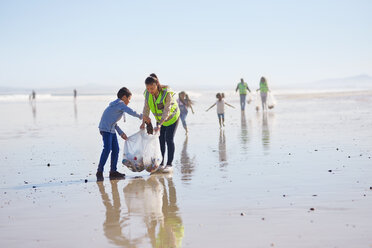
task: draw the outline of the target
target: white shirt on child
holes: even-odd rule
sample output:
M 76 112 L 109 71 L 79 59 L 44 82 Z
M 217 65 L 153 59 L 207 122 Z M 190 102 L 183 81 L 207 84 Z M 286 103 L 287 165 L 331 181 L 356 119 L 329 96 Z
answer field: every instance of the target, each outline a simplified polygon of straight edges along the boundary
M 216 104 L 217 110 L 217 114 L 224 114 L 224 108 L 225 104 L 224 100 L 217 100 Z

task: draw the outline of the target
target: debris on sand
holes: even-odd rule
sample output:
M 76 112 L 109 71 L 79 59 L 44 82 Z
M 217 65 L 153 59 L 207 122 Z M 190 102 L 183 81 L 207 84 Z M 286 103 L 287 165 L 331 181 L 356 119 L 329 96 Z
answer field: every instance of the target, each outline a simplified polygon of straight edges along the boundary
M 310 211 L 314 211 L 316 209 L 314 208 L 310 208 Z
M 332 170 L 328 170 L 328 172 L 332 172 Z
M 239 214 L 242 216 L 246 215 L 242 212 L 242 213 Z

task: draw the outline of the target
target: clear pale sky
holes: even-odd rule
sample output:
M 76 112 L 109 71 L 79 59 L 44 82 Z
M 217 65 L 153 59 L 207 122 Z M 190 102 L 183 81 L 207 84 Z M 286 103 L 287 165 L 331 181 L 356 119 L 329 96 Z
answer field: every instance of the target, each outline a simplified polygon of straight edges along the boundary
M 163 83 L 186 88 L 218 88 L 236 84 L 242 76 L 249 83 L 257 83 L 261 75 L 265 75 L 271 84 L 294 84 L 330 78 L 345 77 L 361 74 L 372 74 L 372 0 L 327 0 L 291 1 L 287 0 L 257 1 L 204 1 L 200 0 L 176 1 L 79 1 L 53 0 L 37 1 L 0 0 L 0 87 L 53 87 L 76 86 L 88 84 L 141 86 L 149 73 L 156 72 Z

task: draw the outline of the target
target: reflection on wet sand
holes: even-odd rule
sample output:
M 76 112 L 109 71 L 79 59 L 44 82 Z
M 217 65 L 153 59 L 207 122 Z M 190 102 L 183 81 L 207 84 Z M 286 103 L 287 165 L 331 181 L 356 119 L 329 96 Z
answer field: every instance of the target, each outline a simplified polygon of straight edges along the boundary
M 218 144 L 219 150 L 219 156 L 220 166 L 223 167 L 224 167 L 229 164 L 227 163 L 226 146 L 226 141 L 225 134 L 223 129 L 221 129 L 220 131 L 219 142 L 219 146 Z
M 190 158 L 190 157 L 187 150 L 188 144 L 188 136 L 186 136 L 183 145 L 180 158 L 181 168 L 182 177 L 181 180 L 184 181 L 190 181 L 192 177 L 193 171 L 194 173 L 195 156 L 192 158 Z
M 268 125 L 268 116 L 267 112 L 263 112 L 262 117 L 262 143 L 265 150 L 268 150 L 270 147 L 270 131 Z
M 30 104 L 32 111 L 32 113 L 34 121 L 36 120 L 36 100 L 30 100 Z
M 112 205 L 105 191 L 103 182 L 97 182 L 106 210 L 106 219 L 103 225 L 104 232 L 109 241 L 117 245 L 127 247 L 143 247 L 147 246 L 154 247 L 181 247 L 182 241 L 184 234 L 184 229 L 181 217 L 179 216 L 177 203 L 176 192 L 172 179 L 169 175 L 152 175 L 146 180 L 142 178 L 132 179 L 124 188 L 124 195 L 127 211 L 120 206 L 120 198 L 117 186 L 118 181 L 111 180 L 112 196 L 113 201 Z
M 246 118 L 245 113 L 243 110 L 241 113 L 241 130 L 240 137 L 241 145 L 243 150 L 247 150 L 247 144 L 248 144 L 250 139 L 249 134 L 248 125 L 247 127 L 247 122 Z
M 135 240 L 133 241 L 122 233 L 121 223 L 126 221 L 125 219 L 121 220 L 121 204 L 120 197 L 117 185 L 118 180 L 111 180 L 112 200 L 111 202 L 109 196 L 106 192 L 104 182 L 97 182 L 98 187 L 101 194 L 102 200 L 104 205 L 106 209 L 106 218 L 104 224 L 103 222 L 103 227 L 104 233 L 108 240 L 114 244 L 120 246 L 132 247 L 136 247 L 135 244 Z
M 74 117 L 76 122 L 78 116 L 77 109 L 77 103 L 75 98 L 74 101 Z

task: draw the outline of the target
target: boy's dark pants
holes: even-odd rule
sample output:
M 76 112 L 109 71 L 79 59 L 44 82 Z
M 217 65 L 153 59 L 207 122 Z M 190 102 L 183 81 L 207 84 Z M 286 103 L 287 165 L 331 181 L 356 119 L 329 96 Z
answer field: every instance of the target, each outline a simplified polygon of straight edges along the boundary
M 99 172 L 103 172 L 104 168 L 104 166 L 107 160 L 110 153 L 111 151 L 111 170 L 109 171 L 117 171 L 117 166 L 119 150 L 119 147 L 117 138 L 116 133 L 105 132 L 101 131 L 100 133 L 101 133 L 103 140 L 104 147 L 101 154 L 100 160 L 97 171 Z

